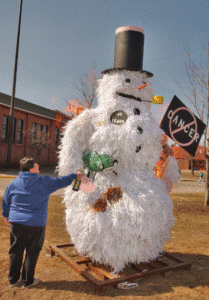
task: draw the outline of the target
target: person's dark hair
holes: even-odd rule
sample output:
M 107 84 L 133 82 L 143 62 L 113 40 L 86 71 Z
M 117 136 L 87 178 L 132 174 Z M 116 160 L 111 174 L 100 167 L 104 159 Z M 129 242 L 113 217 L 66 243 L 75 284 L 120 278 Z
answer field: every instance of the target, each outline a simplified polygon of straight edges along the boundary
M 34 167 L 35 162 L 34 158 L 30 157 L 25 157 L 21 159 L 20 162 L 20 170 L 23 172 L 27 172 Z

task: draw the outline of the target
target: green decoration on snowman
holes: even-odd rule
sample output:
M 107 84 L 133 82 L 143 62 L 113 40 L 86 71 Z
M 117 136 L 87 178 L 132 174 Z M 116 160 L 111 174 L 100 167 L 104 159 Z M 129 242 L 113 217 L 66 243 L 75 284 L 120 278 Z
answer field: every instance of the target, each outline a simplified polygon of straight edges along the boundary
M 83 159 L 84 168 L 86 168 L 90 171 L 97 172 L 101 172 L 105 169 L 112 167 L 116 161 L 113 157 L 111 157 L 106 154 L 100 154 L 95 151 L 93 151 L 89 152 L 85 151 L 84 150 L 82 159 Z

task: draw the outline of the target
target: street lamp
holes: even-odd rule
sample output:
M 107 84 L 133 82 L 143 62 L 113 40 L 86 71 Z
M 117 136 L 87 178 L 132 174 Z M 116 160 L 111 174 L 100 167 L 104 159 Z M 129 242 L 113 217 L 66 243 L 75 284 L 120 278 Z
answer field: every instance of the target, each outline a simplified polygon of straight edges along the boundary
M 18 60 L 19 45 L 20 33 L 21 20 L 22 10 L 22 6 L 23 0 L 20 0 L 19 16 L 18 27 L 17 36 L 16 47 L 15 62 L 14 69 L 13 82 L 13 86 L 11 100 L 10 112 L 9 121 L 9 126 L 8 141 L 7 160 L 6 165 L 7 169 L 10 165 L 11 163 L 11 150 L 12 146 L 13 128 L 14 110 L 15 93 L 16 87 L 17 68 Z
M 209 206 L 209 154 L 207 149 L 206 160 L 206 184 L 205 201 L 205 205 L 208 206 Z M 208 91 L 208 117 L 209 115 L 209 40 L 208 42 L 208 62 L 207 60 L 208 64 L 208 87 L 207 85 Z M 209 139 L 207 135 L 207 137 L 207 148 L 208 146 Z M 208 129 L 209 128 L 205 129 L 208 130 Z

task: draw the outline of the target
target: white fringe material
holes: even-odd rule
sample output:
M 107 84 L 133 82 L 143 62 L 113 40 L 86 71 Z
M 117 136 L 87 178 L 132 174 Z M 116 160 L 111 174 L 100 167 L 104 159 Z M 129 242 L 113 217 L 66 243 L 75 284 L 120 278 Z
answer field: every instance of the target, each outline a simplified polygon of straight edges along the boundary
M 126 264 L 135 262 L 139 263 L 148 261 L 157 257 L 167 239 L 173 223 L 172 208 L 172 201 L 162 182 L 154 176 L 153 168 L 158 160 L 162 149 L 160 141 L 163 133 L 154 118 L 150 110 L 153 91 L 150 78 L 139 72 L 121 71 L 105 74 L 100 81 L 98 89 L 98 108 L 85 111 L 67 124 L 61 143 L 59 155 L 59 175 L 66 175 L 82 168 L 82 154 L 84 150 L 95 151 L 110 155 L 117 150 L 113 157 L 119 161 L 114 168 L 118 175 L 108 172 L 97 173 L 95 180 L 96 191 L 88 195 L 81 191 L 73 193 L 71 185 L 66 189 L 64 201 L 66 208 L 66 227 L 79 254 L 88 256 L 95 261 L 113 266 L 115 272 L 122 270 Z M 108 187 L 120 187 L 123 192 L 122 198 L 116 203 L 108 206 L 105 212 L 97 212 L 92 209 L 92 205 L 106 192 Z M 124 111 L 128 117 L 126 122 L 122 125 L 115 125 L 111 123 L 110 118 L 111 114 L 118 110 Z M 179 177 L 178 166 L 172 158 L 171 163 L 166 172 L 176 181 Z M 144 102 L 117 96 L 117 92 L 140 97 Z M 136 89 L 146 82 L 147 86 L 141 90 Z M 139 115 L 134 114 L 135 107 L 141 111 Z M 143 129 L 142 135 L 137 130 L 137 125 Z M 137 153 L 136 146 L 141 146 L 141 150 Z M 130 83 L 125 81 L 130 78 Z

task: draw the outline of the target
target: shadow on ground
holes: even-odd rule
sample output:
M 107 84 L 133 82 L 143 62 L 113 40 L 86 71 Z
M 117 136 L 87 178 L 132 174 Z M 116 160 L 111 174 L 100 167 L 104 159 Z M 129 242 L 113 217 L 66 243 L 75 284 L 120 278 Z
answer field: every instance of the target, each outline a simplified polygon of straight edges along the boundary
M 152 296 L 162 294 L 169 293 L 175 289 L 176 287 L 194 289 L 200 287 L 209 287 L 209 281 L 208 283 L 209 273 L 209 256 L 204 255 L 192 254 L 170 253 L 175 257 L 179 258 L 185 262 L 189 262 L 192 263 L 191 271 L 187 270 L 183 270 L 176 272 L 170 272 L 165 276 L 156 275 L 148 278 L 144 278 L 141 280 L 135 280 L 140 285 L 133 289 L 123 290 L 125 289 L 117 289 L 113 287 L 107 287 L 100 291 L 96 290 L 95 286 L 86 281 L 67 281 L 63 280 L 47 281 L 42 283 L 42 289 L 43 287 L 47 290 L 69 291 L 81 293 L 89 295 L 98 295 L 102 296 L 111 297 L 123 295 Z M 37 286 L 36 289 L 41 288 Z

